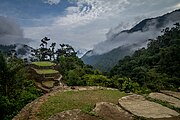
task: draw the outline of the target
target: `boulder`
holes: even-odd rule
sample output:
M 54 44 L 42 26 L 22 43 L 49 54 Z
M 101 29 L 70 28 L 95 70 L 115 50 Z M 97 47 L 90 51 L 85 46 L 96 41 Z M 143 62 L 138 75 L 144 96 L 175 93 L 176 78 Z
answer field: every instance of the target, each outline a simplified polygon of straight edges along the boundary
M 129 113 L 121 108 L 119 106 L 112 103 L 102 102 L 98 103 L 96 103 L 96 106 L 93 110 L 96 114 L 97 115 L 102 118 L 104 119 L 102 120 L 132 120 L 133 118 L 133 116 Z
M 101 120 L 97 118 L 99 117 L 92 116 L 88 114 L 86 114 L 80 110 L 78 109 L 73 109 L 75 110 L 70 110 L 59 113 L 52 116 L 47 120 Z

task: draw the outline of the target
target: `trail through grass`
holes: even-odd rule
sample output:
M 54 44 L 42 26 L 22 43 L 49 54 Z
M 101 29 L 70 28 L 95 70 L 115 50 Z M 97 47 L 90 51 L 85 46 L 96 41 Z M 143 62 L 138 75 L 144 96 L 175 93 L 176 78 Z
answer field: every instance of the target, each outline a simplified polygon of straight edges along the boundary
M 43 104 L 40 109 L 40 113 L 38 113 L 38 117 L 41 119 L 46 119 L 50 117 L 50 116 L 63 111 L 68 110 L 76 109 L 80 109 L 85 112 L 90 112 L 94 107 L 97 102 L 109 102 L 113 103 L 118 104 L 118 99 L 126 95 L 124 92 L 121 92 L 117 90 L 92 90 L 88 91 L 70 91 L 58 93 L 58 94 L 54 96 L 49 98 L 48 101 Z

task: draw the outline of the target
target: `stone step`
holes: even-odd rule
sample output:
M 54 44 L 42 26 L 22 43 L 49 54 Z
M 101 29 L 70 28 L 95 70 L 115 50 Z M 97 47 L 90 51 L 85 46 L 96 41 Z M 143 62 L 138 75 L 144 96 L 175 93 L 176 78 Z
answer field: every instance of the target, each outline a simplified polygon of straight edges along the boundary
M 176 92 L 164 90 L 161 90 L 160 92 L 167 95 L 180 99 L 180 92 Z
M 176 107 L 180 108 L 180 100 L 170 96 L 160 93 L 150 93 L 148 97 L 159 100 L 167 102 L 171 105 L 175 107 Z
M 134 115 L 141 117 L 148 118 L 169 118 L 175 116 L 179 116 L 180 114 L 175 111 L 161 105 L 157 103 L 151 102 L 145 99 L 143 96 L 134 94 L 132 95 L 126 96 L 121 98 L 120 100 L 119 98 L 119 102 L 120 106 Z
M 35 81 L 35 85 L 44 92 L 46 93 L 50 92 L 50 89 L 45 88 L 40 84 L 42 83 L 36 82 Z

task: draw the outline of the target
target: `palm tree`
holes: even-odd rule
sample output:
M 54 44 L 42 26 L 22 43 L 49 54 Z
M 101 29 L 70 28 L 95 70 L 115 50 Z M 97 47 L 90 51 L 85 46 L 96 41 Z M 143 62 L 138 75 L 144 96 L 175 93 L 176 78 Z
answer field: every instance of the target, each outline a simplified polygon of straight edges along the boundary
M 47 43 L 44 39 L 44 38 L 40 41 L 43 42 L 39 45 L 42 46 L 43 46 L 44 49 L 44 45 L 45 45 L 47 49 Z
M 47 42 L 51 39 L 49 39 L 46 37 L 45 36 L 42 40 L 46 46 L 47 49 Z
M 55 59 L 55 51 L 54 51 L 56 43 L 52 43 L 50 47 L 53 48 L 51 50 L 54 61 Z

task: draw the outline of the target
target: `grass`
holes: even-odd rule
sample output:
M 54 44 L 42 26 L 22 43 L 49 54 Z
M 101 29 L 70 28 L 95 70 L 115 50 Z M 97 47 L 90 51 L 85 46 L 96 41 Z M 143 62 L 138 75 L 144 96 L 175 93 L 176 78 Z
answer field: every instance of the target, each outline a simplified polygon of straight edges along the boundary
M 42 62 L 32 62 L 32 64 L 42 67 L 45 67 L 48 66 L 46 67 L 53 66 L 56 64 L 51 62 L 45 61 Z
M 44 81 L 46 82 L 42 82 L 42 84 L 50 88 L 53 87 L 55 82 L 53 81 Z
M 90 91 L 70 91 L 58 93 L 57 95 L 51 97 L 41 106 L 40 111 L 37 116 L 41 119 L 46 119 L 50 117 L 50 116 L 63 111 L 68 110 L 76 109 L 80 109 L 85 112 L 91 114 L 91 111 L 94 107 L 97 102 L 110 102 L 116 104 L 118 103 L 118 99 L 126 95 L 124 92 L 121 92 L 117 90 L 94 90 Z
M 58 73 L 58 71 L 51 69 L 36 69 L 36 72 L 39 74 L 51 74 Z

